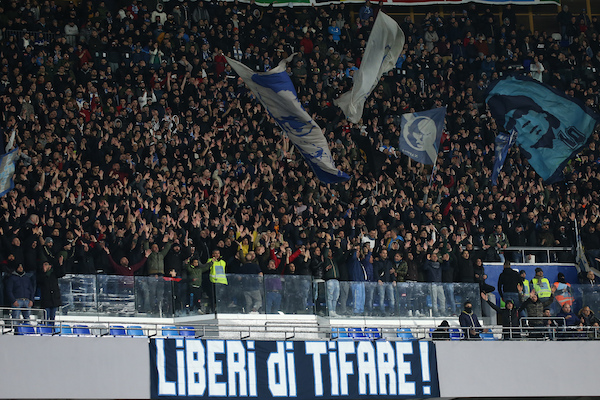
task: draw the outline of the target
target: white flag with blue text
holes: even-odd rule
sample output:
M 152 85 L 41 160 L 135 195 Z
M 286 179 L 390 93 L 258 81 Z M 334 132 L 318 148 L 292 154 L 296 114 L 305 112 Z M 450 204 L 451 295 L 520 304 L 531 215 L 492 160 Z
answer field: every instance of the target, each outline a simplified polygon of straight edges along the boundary
M 287 134 L 290 140 L 302 154 L 317 176 L 324 183 L 338 183 L 349 179 L 348 175 L 336 168 L 326 139 L 318 125 L 303 108 L 297 97 L 296 91 L 290 78 L 285 71 L 287 63 L 293 56 L 281 61 L 279 65 L 267 72 L 261 73 L 256 73 L 241 63 L 229 58 L 226 59 L 232 67 L 276 121 L 281 129 Z
M 395 20 L 383 13 L 379 12 L 366 46 L 359 70 L 354 74 L 352 90 L 342 95 L 333 102 L 343 110 L 346 117 L 350 122 L 358 123 L 361 118 L 365 101 L 379 82 L 379 78 L 385 73 L 394 68 L 405 44 L 405 35 Z
M 437 158 L 445 121 L 446 107 L 440 107 L 440 108 L 419 112 L 403 114 L 401 121 L 401 133 L 399 143 L 400 150 L 414 160 L 423 164 L 435 165 Z

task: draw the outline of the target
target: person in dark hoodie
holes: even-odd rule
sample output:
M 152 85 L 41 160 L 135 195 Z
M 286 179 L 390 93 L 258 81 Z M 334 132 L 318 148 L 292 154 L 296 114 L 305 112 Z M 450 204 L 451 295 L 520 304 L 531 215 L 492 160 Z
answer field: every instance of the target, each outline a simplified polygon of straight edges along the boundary
M 463 326 L 464 338 L 465 340 L 480 339 L 480 334 L 483 330 L 481 329 L 481 325 L 476 314 L 472 311 L 472 302 L 467 300 L 464 304 L 464 308 L 459 317 L 459 322 L 462 328 Z
M 511 298 L 506 301 L 506 308 L 501 308 L 491 301 L 490 301 L 487 294 L 481 291 L 481 298 L 500 315 L 503 327 L 503 339 L 513 339 L 520 338 L 520 332 L 518 328 L 520 325 L 520 321 L 519 310 L 515 306 L 514 302 Z

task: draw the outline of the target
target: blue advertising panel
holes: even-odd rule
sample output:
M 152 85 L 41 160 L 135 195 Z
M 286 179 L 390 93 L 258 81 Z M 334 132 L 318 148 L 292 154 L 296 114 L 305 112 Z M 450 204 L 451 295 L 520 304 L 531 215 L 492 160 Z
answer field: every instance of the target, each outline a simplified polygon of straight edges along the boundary
M 440 396 L 435 346 L 431 341 L 358 341 L 350 340 L 328 341 L 267 341 L 211 340 L 180 338 L 159 339 L 150 340 L 151 397 L 155 399 L 210 398 L 223 399 L 257 397 L 262 399 L 283 398 L 310 399 L 365 399 L 379 396 L 387 398 L 419 398 Z

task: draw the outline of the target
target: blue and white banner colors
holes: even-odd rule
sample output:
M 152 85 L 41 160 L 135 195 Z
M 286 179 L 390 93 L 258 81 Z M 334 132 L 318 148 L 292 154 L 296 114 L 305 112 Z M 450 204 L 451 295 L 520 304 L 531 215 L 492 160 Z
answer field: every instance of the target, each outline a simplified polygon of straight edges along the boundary
M 563 179 L 562 170 L 570 159 L 575 156 L 587 142 L 598 121 L 598 116 L 581 102 L 550 87 L 526 77 L 511 76 L 490 86 L 486 101 L 495 120 L 508 131 L 516 130 L 517 136 L 516 141 L 534 169 L 546 182 L 551 183 Z
M 502 169 L 510 149 L 514 144 L 517 135 L 514 129 L 510 134 L 501 132 L 496 136 L 495 143 L 495 163 L 492 175 L 492 185 L 497 185 L 498 176 Z
M 445 107 L 414 113 L 403 114 L 401 121 L 401 133 L 399 143 L 399 149 L 405 154 L 414 160 L 423 164 L 434 165 L 437 159 L 439 147 L 444 127 L 446 110 L 446 106 Z
M 305 342 L 299 341 L 257 341 L 180 339 L 154 339 L 150 341 L 151 395 L 153 399 L 172 399 L 201 397 L 222 399 L 231 398 L 250 398 L 271 399 L 275 398 L 320 399 L 351 399 L 440 397 L 438 380 L 435 344 L 425 341 L 354 341 L 350 340 Z
M 405 35 L 395 20 L 380 11 L 378 15 L 368 40 L 359 70 L 355 72 L 351 91 L 345 93 L 335 100 L 334 104 L 341 108 L 349 121 L 357 124 L 362 116 L 364 104 L 366 100 L 378 83 L 381 75 L 394 68 L 403 48 L 405 41 Z
M 285 71 L 287 63 L 292 59 L 293 55 L 287 59 L 280 62 L 278 66 L 268 72 L 256 73 L 241 63 L 229 58 L 226 60 L 257 97 L 270 114 L 277 122 L 279 126 L 304 157 L 322 183 L 336 183 L 348 180 L 349 176 L 336 168 L 326 139 L 320 128 L 303 108 L 297 97 L 296 91 L 291 80 Z
M 15 163 L 18 156 L 18 148 L 17 148 L 7 153 L 0 155 L 0 197 L 4 196 L 7 193 L 14 188 L 14 181 L 13 179 L 15 171 Z

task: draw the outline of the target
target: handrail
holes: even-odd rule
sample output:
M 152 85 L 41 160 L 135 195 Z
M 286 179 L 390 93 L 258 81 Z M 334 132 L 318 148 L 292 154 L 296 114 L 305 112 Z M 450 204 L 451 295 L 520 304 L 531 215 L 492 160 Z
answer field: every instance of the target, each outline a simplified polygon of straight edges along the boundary
M 600 328 L 587 326 L 569 327 L 504 327 L 496 325 L 486 325 L 476 328 L 480 337 L 465 338 L 464 329 L 474 329 L 457 326 L 438 327 L 434 323 L 418 327 L 397 325 L 393 327 L 362 324 L 353 324 L 349 321 L 339 328 L 328 324 L 310 327 L 292 326 L 288 323 L 283 323 L 266 331 L 259 326 L 247 326 L 215 322 L 201 324 L 185 323 L 174 326 L 166 326 L 160 323 L 146 323 L 141 326 L 142 336 L 127 334 L 111 334 L 111 330 L 116 326 L 127 331 L 133 326 L 117 322 L 106 322 L 100 323 L 49 321 L 39 320 L 37 324 L 30 327 L 46 327 L 46 332 L 25 333 L 17 331 L 16 327 L 24 324 L 12 324 L 9 330 L 0 329 L 0 335 L 91 337 L 118 337 L 157 338 L 200 338 L 216 340 L 238 338 L 238 340 L 282 340 L 287 341 L 310 340 L 378 340 L 395 341 L 418 340 L 432 341 L 443 340 L 568 340 L 589 340 L 600 339 Z M 433 337 L 433 331 L 447 333 L 447 338 Z M 87 333 L 76 333 L 74 329 L 78 325 Z M 48 328 L 52 329 L 51 333 L 47 332 Z M 508 337 L 507 332 L 512 333 Z

